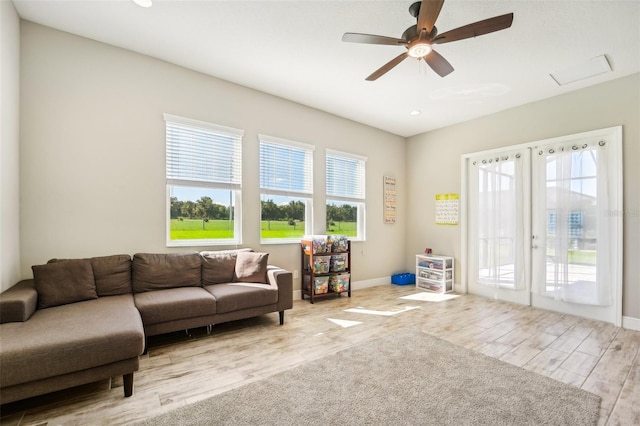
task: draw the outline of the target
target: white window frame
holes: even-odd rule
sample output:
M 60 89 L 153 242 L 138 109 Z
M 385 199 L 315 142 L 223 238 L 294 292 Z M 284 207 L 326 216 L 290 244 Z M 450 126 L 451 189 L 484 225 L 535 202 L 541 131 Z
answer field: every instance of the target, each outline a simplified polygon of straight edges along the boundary
M 166 247 L 226 246 L 242 244 L 242 141 L 244 134 L 244 130 L 237 129 L 197 120 L 164 113 L 163 116 L 167 126 L 166 147 L 166 160 L 167 164 L 166 179 Z M 233 219 L 234 223 L 233 238 L 192 239 L 178 240 L 172 240 L 170 232 L 171 222 L 170 208 L 171 204 L 171 187 L 204 188 L 214 190 L 231 190 L 232 202 L 234 210 Z M 234 152 L 233 178 L 227 182 L 220 182 L 213 179 L 192 179 L 169 176 L 169 140 L 168 129 L 169 123 L 193 130 L 231 138 L 233 142 L 231 148 Z
M 262 134 L 258 135 L 260 150 L 260 206 L 262 206 L 262 195 L 292 197 L 304 199 L 305 209 L 304 222 L 305 220 L 305 227 L 304 234 L 311 234 L 313 227 L 312 219 L 313 217 L 313 154 L 315 150 L 315 146 L 304 143 Z M 307 180 L 304 190 L 298 190 L 291 188 L 286 190 L 270 187 L 263 187 L 262 180 L 262 144 L 275 145 L 287 148 L 291 148 L 300 150 L 305 152 L 304 167 L 308 175 L 300 178 Z M 263 238 L 260 225 L 260 240 L 261 244 L 299 244 L 301 238 Z M 259 224 L 262 224 L 262 209 L 260 208 Z
M 354 204 L 357 208 L 357 225 L 356 236 L 351 238 L 352 241 L 366 241 L 366 167 L 367 157 L 341 151 L 326 149 L 325 158 L 325 180 L 326 178 L 325 190 L 326 196 L 325 205 L 331 202 Z M 328 160 L 329 156 L 337 157 L 358 162 L 358 168 L 357 172 L 362 175 L 353 178 L 359 181 L 358 188 L 352 193 L 347 195 L 337 194 L 330 188 L 331 184 L 331 180 L 330 175 L 334 173 L 330 168 L 330 163 Z

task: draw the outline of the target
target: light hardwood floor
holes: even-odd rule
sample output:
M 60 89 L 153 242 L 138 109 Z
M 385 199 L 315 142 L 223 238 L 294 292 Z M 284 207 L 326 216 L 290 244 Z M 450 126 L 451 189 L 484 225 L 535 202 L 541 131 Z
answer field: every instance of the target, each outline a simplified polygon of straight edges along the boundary
M 285 325 L 279 327 L 277 313 L 248 320 L 216 325 L 211 335 L 200 329 L 191 331 L 191 337 L 182 332 L 151 339 L 149 353 L 141 358 L 140 370 L 135 374 L 134 395 L 130 398 L 123 398 L 121 378 L 102 382 L 2 406 L 2 425 L 91 424 L 129 424 L 220 393 L 298 365 L 312 368 L 327 355 L 365 341 L 403 329 L 413 327 L 461 346 L 585 389 L 602 397 L 600 425 L 640 425 L 640 332 L 621 329 L 608 324 L 467 295 L 440 302 L 426 302 L 403 299 L 399 297 L 417 293 L 414 287 L 389 285 L 354 291 L 352 298 L 342 297 L 317 301 L 312 305 L 307 301 L 295 300 L 293 309 L 285 313 Z M 393 313 L 410 306 L 419 308 L 386 316 L 343 311 L 351 307 Z M 348 321 L 341 325 L 328 319 Z

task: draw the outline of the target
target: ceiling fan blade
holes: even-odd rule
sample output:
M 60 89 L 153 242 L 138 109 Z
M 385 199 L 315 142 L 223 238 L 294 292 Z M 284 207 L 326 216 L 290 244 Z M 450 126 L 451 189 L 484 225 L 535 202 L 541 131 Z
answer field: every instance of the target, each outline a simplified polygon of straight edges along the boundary
M 431 33 L 431 32 L 438 17 L 444 2 L 444 0 L 422 0 L 418 17 L 417 24 L 417 28 L 420 32 L 420 30 L 425 29 L 427 34 Z
M 442 56 L 433 49 L 428 55 L 423 58 L 428 65 L 439 75 L 443 77 L 451 73 L 454 69 L 450 63 Z
M 407 52 L 404 52 L 393 59 L 381 67 L 365 79 L 368 81 L 373 81 L 377 79 L 389 71 L 409 56 Z
M 511 26 L 513 19 L 513 13 L 503 15 L 480 21 L 457 28 L 438 35 L 432 42 L 432 44 L 441 44 L 464 39 L 478 36 L 505 29 Z
M 366 43 L 367 44 L 390 45 L 405 45 L 408 43 L 407 40 L 384 36 L 367 34 L 355 33 L 345 33 L 342 38 L 342 42 Z

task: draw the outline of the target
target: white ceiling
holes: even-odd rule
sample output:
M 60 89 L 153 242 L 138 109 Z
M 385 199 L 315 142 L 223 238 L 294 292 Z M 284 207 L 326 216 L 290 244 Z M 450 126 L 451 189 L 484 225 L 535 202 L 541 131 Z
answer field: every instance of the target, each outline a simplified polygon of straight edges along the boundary
M 375 82 L 369 82 L 364 79 L 379 67 L 404 51 L 405 47 L 345 43 L 340 40 L 344 32 L 358 32 L 398 37 L 416 20 L 407 11 L 412 1 L 329 1 L 325 0 L 277 1 L 154 0 L 152 8 L 141 8 L 129 0 L 13 0 L 19 15 L 24 19 L 148 55 L 406 137 L 634 73 L 640 72 L 640 0 L 494 1 L 446 0 L 436 24 L 440 33 L 480 20 L 511 12 L 515 15 L 511 28 L 479 37 L 436 46 L 436 50 L 452 64 L 456 71 L 442 79 L 422 62 L 409 58 Z M 612 72 L 559 87 L 548 74 L 577 66 L 604 53 L 612 66 Z M 414 108 L 423 112 L 417 116 L 408 115 Z

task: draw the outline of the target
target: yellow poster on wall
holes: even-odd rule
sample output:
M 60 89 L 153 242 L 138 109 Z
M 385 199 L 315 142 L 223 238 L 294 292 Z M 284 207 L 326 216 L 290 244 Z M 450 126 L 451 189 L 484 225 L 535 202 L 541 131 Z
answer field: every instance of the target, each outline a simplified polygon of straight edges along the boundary
M 455 193 L 448 194 L 436 194 L 435 199 L 435 220 L 436 224 L 445 225 L 458 225 L 459 201 L 459 194 Z

